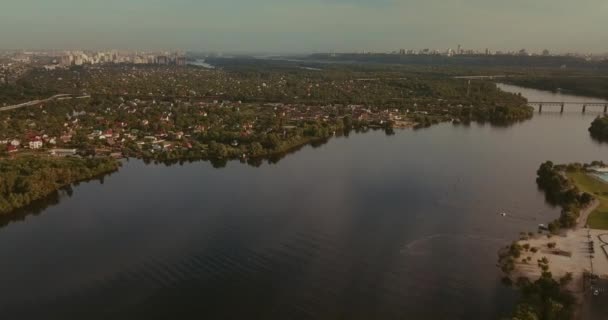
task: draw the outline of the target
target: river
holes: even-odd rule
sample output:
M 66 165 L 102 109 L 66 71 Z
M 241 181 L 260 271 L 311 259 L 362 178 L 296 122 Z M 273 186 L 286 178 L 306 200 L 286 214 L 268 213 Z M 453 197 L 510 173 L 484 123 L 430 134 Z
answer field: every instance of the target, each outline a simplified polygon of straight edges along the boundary
M 10 223 L 0 229 L 0 314 L 7 319 L 364 319 L 497 319 L 510 311 L 516 298 L 514 291 L 502 286 L 496 262 L 498 249 L 516 239 L 520 231 L 534 231 L 537 225 L 555 219 L 560 211 L 547 205 L 535 184 L 535 171 L 543 160 L 586 162 L 606 157 L 608 146 L 593 142 L 586 129 L 597 114 L 546 109 L 529 120 L 506 128 L 473 123 L 469 126 L 442 124 L 427 129 L 398 131 L 391 137 L 379 131 L 336 138 L 319 147 L 306 147 L 275 164 L 264 164 L 257 168 L 235 161 L 218 170 L 205 161 L 172 166 L 148 165 L 131 159 L 119 172 L 99 181 L 83 183 L 41 212 Z M 520 91 L 531 100 L 555 101 L 553 93 L 503 86 L 503 90 Z
M 191 62 L 188 62 L 188 65 L 191 65 L 205 68 L 206 69 L 214 69 L 216 68 L 212 65 L 208 63 L 203 59 L 197 59 Z

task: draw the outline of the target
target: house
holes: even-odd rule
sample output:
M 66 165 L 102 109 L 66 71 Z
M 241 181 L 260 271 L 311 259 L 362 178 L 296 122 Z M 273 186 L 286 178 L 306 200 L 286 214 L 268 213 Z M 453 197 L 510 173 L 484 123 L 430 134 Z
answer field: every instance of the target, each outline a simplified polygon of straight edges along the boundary
M 13 153 L 18 151 L 18 148 L 15 146 L 9 144 L 8 146 L 7 144 L 7 152 L 9 153 Z
M 29 142 L 29 148 L 32 149 L 38 149 L 42 148 L 43 144 L 42 140 L 38 139 L 36 139 Z
M 71 141 L 72 137 L 73 136 L 69 134 L 65 134 L 60 137 L 60 139 L 63 143 L 67 143 Z

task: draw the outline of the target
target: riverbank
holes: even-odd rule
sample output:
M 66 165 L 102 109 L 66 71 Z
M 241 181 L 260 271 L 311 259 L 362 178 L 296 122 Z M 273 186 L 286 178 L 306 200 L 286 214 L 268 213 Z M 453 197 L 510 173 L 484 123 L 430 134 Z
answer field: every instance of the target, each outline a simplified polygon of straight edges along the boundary
M 561 165 L 554 165 L 550 162 L 545 162 L 539 168 L 537 181 L 539 188 L 545 192 L 547 201 L 562 208 L 562 213 L 559 219 L 549 224 L 547 234 L 540 227 L 538 233 L 527 233 L 500 253 L 500 264 L 506 275 L 505 282 L 516 283 L 523 295 L 522 301 L 518 307 L 518 313 L 523 306 L 529 306 L 535 304 L 528 295 L 530 279 L 537 279 L 535 285 L 539 281 L 559 281 L 558 292 L 563 294 L 563 301 L 570 304 L 571 310 L 564 311 L 563 315 L 573 319 L 580 319 L 591 302 L 587 297 L 595 292 L 592 282 L 588 284 L 588 279 L 595 277 L 608 281 L 608 253 L 602 245 L 602 236 L 607 231 L 600 229 L 604 227 L 603 218 L 605 190 L 608 186 L 590 176 L 590 168 L 601 165 L 601 161 L 586 165 L 577 164 Z M 547 308 L 552 308 L 551 303 L 543 303 L 535 305 L 537 315 L 543 314 Z M 562 307 L 564 303 L 557 301 Z
M 530 76 L 512 77 L 501 79 L 502 82 L 523 87 L 554 92 L 564 93 L 582 96 L 592 97 L 600 99 L 608 99 L 608 94 L 605 92 L 608 85 L 608 77 L 593 75 L 548 75 L 546 76 Z
M 75 157 L 61 158 L 56 158 L 45 156 L 34 156 L 30 155 L 12 159 L 0 159 L 0 215 L 10 214 L 16 210 L 26 207 L 32 203 L 45 198 L 61 189 L 76 183 L 84 181 L 119 170 L 120 163 L 116 160 L 111 158 L 79 158 Z

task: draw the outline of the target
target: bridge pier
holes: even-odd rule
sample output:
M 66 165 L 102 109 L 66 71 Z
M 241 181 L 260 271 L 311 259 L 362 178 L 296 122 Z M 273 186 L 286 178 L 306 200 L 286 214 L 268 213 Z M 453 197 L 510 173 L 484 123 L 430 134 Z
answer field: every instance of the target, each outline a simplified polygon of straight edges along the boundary
M 541 104 L 539 104 L 539 113 L 542 113 L 543 105 Z
M 564 111 L 564 105 L 566 104 L 562 103 L 561 106 L 560 113 L 564 114 L 563 113 Z
M 582 108 L 582 113 L 585 113 L 586 112 L 586 108 L 587 106 L 585 103 Z
M 605 104 L 604 107 L 604 113 L 607 113 L 608 111 L 608 104 Z

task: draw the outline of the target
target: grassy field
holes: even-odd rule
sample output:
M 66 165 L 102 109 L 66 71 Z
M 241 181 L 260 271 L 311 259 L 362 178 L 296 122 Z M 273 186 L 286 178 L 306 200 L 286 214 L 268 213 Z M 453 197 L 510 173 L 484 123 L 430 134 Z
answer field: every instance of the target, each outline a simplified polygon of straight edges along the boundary
M 568 172 L 567 174 L 569 178 L 573 180 L 580 190 L 591 194 L 600 201 L 600 205 L 596 210 L 592 212 L 588 220 L 588 225 L 594 229 L 599 229 L 608 230 L 608 183 L 605 183 L 598 179 L 581 171 L 582 172 Z

